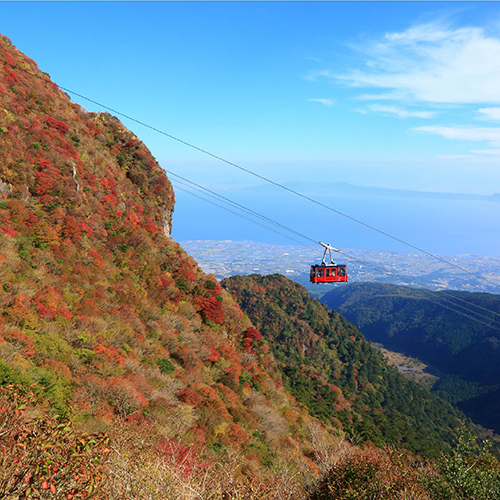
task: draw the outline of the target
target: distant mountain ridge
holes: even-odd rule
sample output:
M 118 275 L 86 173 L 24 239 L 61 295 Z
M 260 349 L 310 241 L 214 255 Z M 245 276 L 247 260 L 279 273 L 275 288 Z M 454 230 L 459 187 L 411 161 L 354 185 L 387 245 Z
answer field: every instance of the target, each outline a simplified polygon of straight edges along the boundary
M 370 187 L 331 182 L 329 178 L 317 178 L 309 182 L 285 183 L 287 187 L 332 208 L 333 212 L 273 185 L 257 184 L 250 187 L 235 186 L 217 187 L 232 200 L 275 220 L 317 241 L 329 238 L 335 247 L 374 249 L 400 252 L 409 250 L 402 245 L 355 223 L 351 219 L 340 216 L 340 212 L 396 236 L 400 239 L 440 255 L 470 254 L 498 256 L 498 244 L 500 209 L 499 194 L 442 193 Z M 175 230 L 174 235 L 180 240 L 227 240 L 242 241 L 250 238 L 261 242 L 287 244 L 291 241 L 285 235 L 280 236 L 248 221 L 236 219 L 234 215 L 214 207 L 183 192 L 178 193 L 183 206 L 176 216 L 178 221 L 189 217 L 191 223 Z M 195 217 L 201 210 L 225 222 L 221 226 L 213 228 Z M 320 221 L 330 223 L 325 226 Z
M 441 369 L 445 375 L 435 388 L 484 426 L 500 431 L 498 395 L 500 387 L 500 333 L 498 320 L 500 312 L 500 296 L 495 294 L 447 291 L 445 297 L 439 292 L 378 283 L 354 283 L 331 291 L 324 295 L 320 301 L 344 315 L 351 321 L 371 340 L 382 343 L 386 347 L 401 350 Z M 475 304 L 481 316 L 474 322 L 472 313 L 460 314 L 462 306 L 472 309 Z M 449 309 L 453 296 L 465 300 L 473 306 L 456 301 L 455 311 Z M 487 311 L 497 312 L 497 317 Z M 485 404 L 485 397 L 491 400 Z
M 322 179 L 320 183 L 302 182 L 288 182 L 284 184 L 287 187 L 308 195 L 312 194 L 321 196 L 325 195 L 332 196 L 336 194 L 343 194 L 365 196 L 395 197 L 410 198 L 475 201 L 500 202 L 500 193 L 494 193 L 490 195 L 482 195 L 467 193 L 451 193 L 391 188 L 385 188 L 347 183 L 342 181 L 334 182 L 326 182 Z M 263 185 L 258 185 L 242 188 L 242 191 L 257 191 L 274 190 L 273 186 Z

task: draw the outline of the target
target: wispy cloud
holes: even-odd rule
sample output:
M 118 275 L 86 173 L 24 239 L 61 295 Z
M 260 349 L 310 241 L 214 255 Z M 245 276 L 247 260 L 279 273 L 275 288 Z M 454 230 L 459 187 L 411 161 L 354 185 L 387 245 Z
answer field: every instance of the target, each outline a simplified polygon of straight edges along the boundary
M 479 115 L 479 119 L 485 120 L 500 121 L 500 108 L 498 107 L 492 107 L 490 108 L 482 108 L 478 110 Z
M 500 149 L 482 149 L 480 150 L 472 150 L 473 153 L 481 154 L 483 155 L 500 156 Z
M 323 104 L 325 106 L 330 107 L 334 105 L 335 104 L 333 100 L 327 99 L 312 98 L 308 100 L 311 102 L 315 102 Z
M 401 118 L 420 118 L 427 119 L 432 118 L 438 113 L 434 111 L 414 111 L 405 109 L 395 106 L 374 104 L 367 107 L 371 110 L 369 111 L 375 112 L 384 113 L 397 116 Z
M 381 40 L 360 46 L 353 47 L 364 57 L 364 67 L 339 74 L 326 71 L 316 73 L 311 78 L 322 76 L 346 83 L 352 87 L 385 89 L 396 92 L 407 100 L 430 103 L 476 104 L 489 103 L 500 103 L 500 38 L 487 35 L 483 29 L 478 27 L 449 28 L 443 22 L 436 21 L 419 25 L 398 33 L 387 33 Z
M 438 125 L 436 126 L 424 126 L 412 128 L 414 131 L 438 135 L 451 140 L 470 141 L 487 141 L 491 146 L 500 147 L 500 128 L 492 127 L 451 127 Z M 478 152 L 479 150 L 474 151 Z
M 358 100 L 369 101 L 400 101 L 404 100 L 404 95 L 400 92 L 384 92 L 386 93 L 370 94 L 362 94 L 356 97 Z
M 476 26 L 454 26 L 441 18 L 431 22 L 416 24 L 405 30 L 387 33 L 379 38 L 351 45 L 360 57 L 360 62 L 343 71 L 320 69 L 308 75 L 310 80 L 326 79 L 359 91 L 355 99 L 364 105 L 350 110 L 361 114 L 378 113 L 403 119 L 432 119 L 445 114 L 455 117 L 457 123 L 464 123 L 464 109 L 469 114 L 470 126 L 450 126 L 437 124 L 412 128 L 416 132 L 435 135 L 453 141 L 473 141 L 482 144 L 468 154 L 440 155 L 441 159 L 465 159 L 476 158 L 480 161 L 496 161 L 500 155 L 500 127 L 479 127 L 472 125 L 476 120 L 500 122 L 500 32 L 491 32 Z M 477 110 L 475 114 L 469 110 L 473 105 Z

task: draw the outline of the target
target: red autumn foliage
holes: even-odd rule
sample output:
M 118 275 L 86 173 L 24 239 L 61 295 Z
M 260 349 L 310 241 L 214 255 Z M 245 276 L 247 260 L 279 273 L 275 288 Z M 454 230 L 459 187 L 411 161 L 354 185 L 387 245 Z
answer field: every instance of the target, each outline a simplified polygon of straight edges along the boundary
M 57 493 L 57 498 L 80 499 L 87 498 L 102 480 L 103 465 L 110 450 L 107 446 L 108 438 L 103 435 L 90 435 L 75 431 L 70 422 L 61 422 L 51 415 L 46 403 L 41 400 L 32 389 L 12 385 L 0 388 L 0 427 L 3 431 L 0 441 L 0 497 L 31 498 L 50 498 Z M 48 490 L 46 495 L 39 490 Z
M 15 236 L 17 233 L 17 231 L 9 227 L 4 225 L 1 228 L 3 234 L 9 236 Z
M 192 270 L 180 265 L 175 271 L 175 278 L 178 282 L 178 280 L 182 280 L 188 283 L 190 283 L 196 281 L 196 276 L 194 272 Z
M 230 366 L 226 368 L 223 375 L 222 380 L 226 385 L 230 384 L 230 387 L 239 387 L 239 379 L 242 372 L 242 368 L 239 355 L 231 346 L 223 342 L 219 347 L 219 351 L 221 354 L 222 358 L 229 362 Z
M 224 418 L 229 419 L 231 418 L 224 403 L 215 389 L 209 386 L 197 385 L 197 389 L 198 393 L 202 396 L 203 400 L 203 406 L 211 411 L 220 418 Z
M 252 352 L 252 347 L 258 344 L 257 343 L 262 341 L 262 336 L 257 329 L 253 327 L 249 327 L 243 334 L 243 347 L 246 352 Z
M 180 362 L 183 367 L 190 372 L 197 373 L 203 366 L 201 361 L 195 351 L 189 348 L 182 345 L 178 345 L 175 351 L 172 351 L 171 355 L 175 359 Z
M 102 197 L 102 204 L 107 208 L 113 208 L 117 205 L 118 200 L 116 196 L 112 194 L 107 194 Z
M 223 309 L 222 302 L 213 297 L 208 298 L 199 296 L 195 296 L 194 301 L 195 305 L 199 308 L 201 316 L 206 320 L 218 324 L 222 324 L 225 318 Z
M 79 313 L 80 315 L 89 316 L 97 316 L 101 314 L 101 311 L 99 306 L 95 301 L 91 300 L 84 300 L 79 303 L 78 307 Z
M 89 250 L 89 255 L 92 259 L 92 263 L 97 267 L 100 269 L 104 269 L 104 262 L 101 256 L 94 247 Z
M 98 353 L 103 355 L 105 358 L 114 363 L 123 364 L 125 360 L 116 350 L 112 345 L 108 344 L 106 346 L 99 344 L 94 347 L 94 351 Z
M 8 84 L 13 84 L 17 82 L 18 82 L 18 78 L 16 74 L 9 68 L 6 68 L 5 71 L 4 77 L 4 81 Z
M 242 403 L 241 398 L 233 390 L 221 383 L 217 383 L 215 386 L 217 390 L 222 396 L 226 402 L 226 404 L 229 408 L 236 407 Z
M 11 320 L 16 323 L 23 323 L 29 313 L 30 297 L 20 294 L 15 296 L 14 300 L 11 303 L 5 310 L 4 315 Z
M 248 441 L 249 436 L 238 424 L 234 423 L 232 423 L 228 435 L 230 442 L 235 443 L 239 445 L 241 445 Z
M 166 277 L 160 277 L 161 286 L 164 288 L 167 288 L 172 285 L 172 282 Z
M 204 473 L 210 464 L 199 461 L 193 447 L 184 445 L 176 440 L 172 439 L 168 439 L 160 443 L 157 447 L 157 452 L 159 456 L 164 458 L 171 464 L 184 476 L 199 475 Z
M 25 223 L 27 227 L 31 227 L 37 224 L 39 221 L 38 217 L 36 216 L 32 210 L 29 210 L 29 216 Z
M 107 190 L 111 190 L 112 189 L 116 186 L 116 182 L 114 178 L 107 176 L 109 177 L 104 177 L 101 181 L 101 185 L 103 189 Z
M 144 226 L 145 230 L 152 234 L 153 234 L 157 233 L 159 229 L 158 228 L 152 221 L 148 216 L 145 217 L 146 223 Z
M 213 347 L 209 346 L 209 348 L 208 346 L 209 354 L 206 358 L 206 360 L 212 362 L 216 362 L 218 361 L 220 357 L 220 353 L 215 349 Z
M 0 209 L 0 223 L 6 224 L 10 224 L 11 220 L 10 219 L 10 214 L 8 210 L 4 209 Z
M 67 124 L 48 115 L 46 115 L 45 120 L 46 118 L 46 123 L 51 127 L 56 130 L 61 134 L 63 135 L 67 133 L 69 129 L 68 125 Z
M 131 212 L 129 216 L 125 221 L 135 226 L 137 226 L 140 222 L 139 216 L 134 212 Z
M 196 407 L 200 407 L 202 403 L 202 397 L 196 393 L 196 392 L 189 388 L 185 388 L 177 392 L 177 397 L 183 402 L 192 406 Z
M 70 239 L 73 242 L 78 242 L 81 238 L 82 231 L 80 225 L 74 216 L 66 215 L 64 218 L 62 233 L 63 237 Z
M 24 357 L 29 358 L 34 356 L 36 351 L 36 346 L 35 342 L 33 338 L 20 331 L 13 330 L 3 331 L 3 338 L 7 341 L 22 348 L 22 352 Z

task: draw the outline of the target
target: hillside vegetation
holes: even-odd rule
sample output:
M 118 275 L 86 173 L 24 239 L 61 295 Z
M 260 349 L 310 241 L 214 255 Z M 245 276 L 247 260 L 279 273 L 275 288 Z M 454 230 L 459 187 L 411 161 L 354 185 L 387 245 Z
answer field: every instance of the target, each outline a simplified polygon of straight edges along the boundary
M 49 402 L 53 412 L 87 432 L 109 433 L 123 439 L 122 473 L 127 475 L 134 462 L 123 458 L 143 446 L 143 456 L 165 456 L 185 462 L 193 456 L 189 467 L 239 457 L 229 476 L 259 477 L 274 474 L 272 466 L 303 463 L 313 476 L 320 471 L 314 461 L 303 454 L 313 449 L 308 433 L 309 416 L 281 386 L 281 375 L 267 346 L 228 293 L 169 237 L 175 196 L 165 174 L 144 144 L 115 118 L 105 113 L 88 113 L 72 101 L 32 61 L 15 49 L 5 37 L 0 42 L 0 384 L 32 385 L 36 397 Z M 147 444 L 133 426 L 147 430 Z M 280 485 L 279 478 L 269 484 Z
M 445 293 L 477 306 L 482 317 L 477 321 L 458 307 L 450 311 L 449 303 L 442 300 L 442 293 L 399 286 L 373 283 L 356 283 L 327 293 L 322 299 L 323 303 L 344 315 L 361 329 L 368 339 L 382 343 L 386 347 L 403 351 L 437 367 L 444 374 L 434 389 L 464 411 L 478 423 L 500 433 L 500 389 L 500 322 L 496 321 L 500 316 L 500 296 L 491 294 L 449 291 Z M 457 303 L 471 309 L 469 305 L 459 302 Z M 487 311 L 493 311 L 496 316 Z
M 320 304 L 306 302 L 301 288 L 293 289 L 286 280 L 277 284 L 283 306 L 281 327 L 270 321 L 268 341 L 214 277 L 206 274 L 170 236 L 174 196 L 169 180 L 144 144 L 116 118 L 106 113 L 89 113 L 76 104 L 5 37 L 0 37 L 0 498 L 72 500 L 80 499 L 269 500 L 373 498 L 434 500 L 462 498 L 498 499 L 499 470 L 496 460 L 462 431 L 464 446 L 432 463 L 403 448 L 375 446 L 393 442 L 432 456 L 456 435 L 457 418 L 430 396 L 422 398 L 413 384 L 402 385 L 396 373 L 379 364 L 380 357 L 345 319 L 331 314 Z M 319 365 L 299 363 L 308 348 Z M 275 349 L 274 338 L 292 339 L 283 349 Z M 326 358 L 322 331 L 330 343 Z M 292 327 L 301 326 L 304 339 Z M 471 450 L 482 453 L 477 461 Z
M 404 378 L 395 369 L 386 365 L 381 354 L 369 344 L 355 326 L 340 315 L 311 298 L 304 287 L 280 275 L 261 276 L 253 275 L 231 277 L 222 281 L 222 285 L 233 294 L 240 306 L 269 343 L 281 369 L 285 384 L 292 394 L 322 420 L 333 423 L 361 440 L 369 440 L 379 446 L 384 443 L 402 445 L 411 450 L 425 454 L 434 454 L 452 441 L 453 431 L 458 425 L 460 415 L 448 404 L 415 383 Z

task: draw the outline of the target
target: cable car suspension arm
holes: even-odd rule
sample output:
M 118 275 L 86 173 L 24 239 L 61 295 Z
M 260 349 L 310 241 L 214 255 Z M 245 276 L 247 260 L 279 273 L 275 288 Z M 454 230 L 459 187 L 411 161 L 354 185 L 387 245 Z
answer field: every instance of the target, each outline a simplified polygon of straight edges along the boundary
M 330 258 L 331 265 L 335 265 L 335 263 L 333 260 L 331 252 L 332 250 L 336 252 L 340 252 L 340 250 L 336 248 L 331 246 L 330 244 L 326 244 L 321 242 L 318 243 L 323 246 L 325 248 L 322 261 L 322 266 L 326 265 L 325 260 L 326 255 L 328 254 Z

